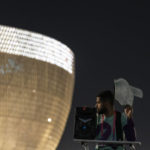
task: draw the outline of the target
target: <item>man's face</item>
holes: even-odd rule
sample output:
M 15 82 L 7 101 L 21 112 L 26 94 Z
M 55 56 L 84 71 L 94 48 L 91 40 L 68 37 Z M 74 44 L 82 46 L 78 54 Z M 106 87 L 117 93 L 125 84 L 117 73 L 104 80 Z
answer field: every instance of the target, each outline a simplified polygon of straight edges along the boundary
M 101 109 L 102 105 L 101 100 L 100 102 L 100 97 L 96 97 L 96 107 L 99 111 Z
M 102 103 L 100 97 L 96 97 L 96 106 L 98 113 L 105 114 L 107 110 L 105 104 L 106 103 Z

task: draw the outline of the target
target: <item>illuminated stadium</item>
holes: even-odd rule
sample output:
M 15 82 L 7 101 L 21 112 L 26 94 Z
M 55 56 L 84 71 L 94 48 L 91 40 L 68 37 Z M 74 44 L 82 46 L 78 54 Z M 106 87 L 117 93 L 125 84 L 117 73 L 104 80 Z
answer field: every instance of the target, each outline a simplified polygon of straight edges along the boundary
M 74 69 L 74 54 L 67 46 L 52 38 L 43 35 L 20 29 L 4 26 L 0 26 L 0 150 L 55 150 L 57 147 L 62 136 L 71 107 L 74 84 L 74 78 L 75 74 Z

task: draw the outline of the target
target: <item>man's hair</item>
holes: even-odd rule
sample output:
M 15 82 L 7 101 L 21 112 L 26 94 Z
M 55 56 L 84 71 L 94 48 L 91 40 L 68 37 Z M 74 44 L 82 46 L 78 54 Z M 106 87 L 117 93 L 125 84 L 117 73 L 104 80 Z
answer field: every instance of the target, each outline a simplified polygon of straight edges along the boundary
M 110 90 L 106 90 L 101 92 L 96 96 L 99 97 L 100 97 L 101 102 L 107 102 L 105 101 L 109 102 L 112 106 L 114 103 L 114 95 Z

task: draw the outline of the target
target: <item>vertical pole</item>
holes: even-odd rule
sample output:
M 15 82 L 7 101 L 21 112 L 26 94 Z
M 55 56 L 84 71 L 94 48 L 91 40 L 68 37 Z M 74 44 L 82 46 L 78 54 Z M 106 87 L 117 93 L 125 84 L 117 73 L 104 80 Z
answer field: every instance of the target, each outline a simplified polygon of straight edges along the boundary
M 136 150 L 135 146 L 133 145 L 131 145 L 130 148 L 130 150 Z
M 87 143 L 81 142 L 81 145 L 82 149 L 87 150 L 89 150 L 89 145 Z

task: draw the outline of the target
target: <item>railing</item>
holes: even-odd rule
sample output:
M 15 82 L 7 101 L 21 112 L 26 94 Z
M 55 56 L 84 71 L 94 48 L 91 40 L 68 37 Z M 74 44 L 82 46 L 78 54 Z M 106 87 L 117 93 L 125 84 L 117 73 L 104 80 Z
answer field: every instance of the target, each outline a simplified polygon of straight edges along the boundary
M 124 146 L 124 147 L 126 150 L 125 146 L 127 145 L 130 147 L 128 149 L 132 150 L 136 150 L 136 146 L 135 148 L 136 144 L 137 146 L 141 146 L 142 143 L 138 141 L 111 141 L 97 140 L 93 140 L 79 139 L 74 139 L 75 142 L 81 143 L 81 148 L 85 150 L 89 150 L 89 144 L 91 143 L 95 143 L 96 145 L 111 146 L 109 145 L 118 146 L 116 145 L 120 146 L 120 145 Z

